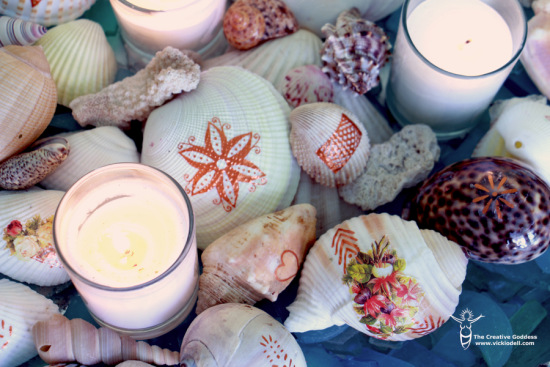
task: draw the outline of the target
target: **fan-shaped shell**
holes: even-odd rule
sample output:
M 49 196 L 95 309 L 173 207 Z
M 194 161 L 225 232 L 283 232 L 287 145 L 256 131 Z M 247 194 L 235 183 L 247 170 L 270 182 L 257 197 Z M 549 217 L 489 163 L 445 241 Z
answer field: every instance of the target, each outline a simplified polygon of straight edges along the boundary
M 541 93 L 550 99 L 550 65 L 548 61 L 550 58 L 550 13 L 546 13 L 542 11 L 528 21 L 528 34 L 524 49 L 520 57 L 520 60 L 529 76 Z
M 309 252 L 301 275 L 297 298 L 288 308 L 290 314 L 284 324 L 290 332 L 300 332 L 323 329 L 335 325 L 347 324 L 368 335 L 393 341 L 408 340 L 426 335 L 442 325 L 455 310 L 461 291 L 461 285 L 465 278 L 467 261 L 459 246 L 433 231 L 419 230 L 415 222 L 409 222 L 384 213 L 357 217 L 344 222 L 324 234 Z
M 239 367 L 243 366 L 252 367 L 306 367 L 306 362 L 300 347 L 292 335 L 278 322 L 269 315 L 263 311 L 248 305 L 232 304 L 225 304 L 209 308 L 198 316 L 191 324 L 184 337 L 181 348 L 181 367 L 209 367 L 213 366 L 226 367 Z
M 162 170 L 170 175 L 185 188 L 192 202 L 196 219 L 197 240 L 199 248 L 203 249 L 216 239 L 242 223 L 257 217 L 289 206 L 296 191 L 299 177 L 297 166 L 290 151 L 288 117 L 288 105 L 268 82 L 254 74 L 239 68 L 221 67 L 201 73 L 201 81 L 194 91 L 182 94 L 150 114 L 145 127 L 142 155 L 142 162 Z
M 286 82 L 282 84 L 281 89 L 282 94 L 289 104 L 294 107 L 298 107 L 303 104 L 319 102 L 333 102 L 334 92 L 332 83 L 326 74 L 324 74 L 319 66 L 315 65 L 305 65 L 291 70 L 286 74 L 285 79 Z
M 0 16 L 0 47 L 11 45 L 23 46 L 32 44 L 45 34 L 47 30 L 44 26 L 31 22 L 5 16 Z
M 58 308 L 52 301 L 41 295 L 24 285 L 4 279 L 0 280 L 0 313 L 0 343 L 1 357 L 0 361 L 3 366 L 17 366 L 30 359 L 37 354 L 31 331 L 32 327 L 36 322 L 46 320 L 55 314 L 59 314 Z
M 89 130 L 61 134 L 56 136 L 65 138 L 70 143 L 71 151 L 69 155 L 61 165 L 43 180 L 39 183 L 48 189 L 67 191 L 81 177 L 95 169 L 111 164 L 116 163 L 128 162 L 139 163 L 140 157 L 135 145 L 134 141 L 127 136 L 117 127 L 106 126 L 96 128 Z
M 320 184 L 331 187 L 349 184 L 361 174 L 367 163 L 370 147 L 367 132 L 360 121 L 349 111 L 337 105 L 328 103 L 312 103 L 297 108 L 289 115 L 292 126 L 290 138 L 293 153 L 301 167 Z
M 60 191 L 34 189 L 26 192 L 22 191 L 6 191 L 10 194 L 0 195 L 0 222 L 2 238 L 0 242 L 0 272 L 20 281 L 45 286 L 57 285 L 69 281 L 69 277 L 57 255 L 54 248 L 52 231 L 53 217 L 64 192 Z
M 56 89 L 55 84 L 50 74 L 50 67 L 41 47 L 27 46 L 8 46 L 0 48 L 0 162 L 23 150 L 35 141 L 46 128 L 54 115 L 56 106 Z
M 58 103 L 68 107 L 71 101 L 80 96 L 98 92 L 113 82 L 117 71 L 117 65 L 114 53 L 105 36 L 103 29 L 98 23 L 85 19 L 81 19 L 63 24 L 52 29 L 36 43 L 44 47 L 44 52 L 51 66 L 51 70 L 57 89 Z
M 15 0 L 3 0 L 0 4 L 0 13 L 12 17 L 27 21 L 31 21 L 46 26 L 51 26 L 67 22 L 75 19 L 79 17 L 95 3 L 95 0 L 35 0 L 31 1 Z

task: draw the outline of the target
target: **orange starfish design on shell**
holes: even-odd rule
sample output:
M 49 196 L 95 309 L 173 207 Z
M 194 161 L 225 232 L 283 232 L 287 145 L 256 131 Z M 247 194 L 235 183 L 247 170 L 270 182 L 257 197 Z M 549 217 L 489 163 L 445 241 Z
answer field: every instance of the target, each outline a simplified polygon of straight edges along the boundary
M 485 206 L 481 214 L 486 214 L 494 200 L 497 213 L 499 220 L 502 220 L 502 213 L 499 205 L 498 204 L 499 201 L 511 208 L 515 208 L 515 205 L 501 197 L 497 197 L 498 195 L 502 195 L 514 193 L 518 191 L 517 189 L 509 189 L 501 192 L 497 192 L 502 188 L 508 177 L 503 176 L 496 189 L 494 184 L 493 175 L 492 173 L 489 173 L 488 178 L 491 188 L 490 190 L 483 186 L 479 184 L 473 185 L 477 188 L 488 193 L 473 200 L 473 204 L 474 203 L 490 198 L 490 199 Z
M 219 118 L 214 118 L 208 124 L 205 137 L 205 147 L 194 145 L 195 137 L 191 136 L 186 143 L 178 144 L 179 153 L 190 165 L 199 170 L 194 176 L 184 175 L 184 179 L 189 182 L 185 192 L 193 196 L 205 193 L 216 187 L 220 200 L 214 200 L 214 204 L 218 205 L 221 203 L 225 210 L 229 212 L 236 207 L 239 193 L 239 182 L 247 182 L 253 185 L 248 189 L 252 193 L 257 185 L 263 185 L 267 183 L 266 174 L 259 169 L 255 164 L 245 158 L 253 149 L 256 154 L 260 154 L 260 149 L 257 145 L 260 139 L 259 134 L 248 133 L 239 135 L 228 140 L 223 130 L 232 128 L 229 124 L 221 124 Z M 219 122 L 220 127 L 216 126 Z

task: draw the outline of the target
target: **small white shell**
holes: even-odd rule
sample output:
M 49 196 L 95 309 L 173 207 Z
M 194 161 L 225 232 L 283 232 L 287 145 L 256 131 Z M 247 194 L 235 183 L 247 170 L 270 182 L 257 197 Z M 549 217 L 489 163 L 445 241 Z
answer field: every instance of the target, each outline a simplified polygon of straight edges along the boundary
M 32 327 L 36 322 L 46 320 L 55 314 L 59 314 L 58 308 L 52 301 L 41 295 L 24 285 L 4 279 L 3 278 L 0 282 L 0 363 L 3 366 L 17 366 L 25 362 L 35 356 L 37 352 L 33 339 L 31 331 Z
M 135 145 L 134 141 L 124 134 L 118 127 L 107 126 L 105 127 L 100 127 L 89 130 L 61 134 L 56 136 L 65 138 L 69 143 L 71 147 L 71 151 L 69 155 L 61 165 L 41 182 L 41 185 L 48 189 L 67 191 L 81 177 L 95 169 L 111 164 L 125 162 L 139 163 L 140 157 Z
M 294 107 L 298 107 L 303 104 L 319 102 L 333 102 L 334 92 L 332 83 L 326 74 L 322 72 L 321 68 L 316 65 L 305 65 L 291 70 L 286 74 L 285 79 L 286 82 L 281 85 L 281 93 L 290 105 Z
M 34 0 L 30 1 L 12 0 L 3 0 L 0 4 L 0 13 L 11 17 L 34 22 L 46 26 L 51 26 L 67 22 L 75 19 L 79 17 L 95 3 L 95 0 Z
M 5 16 L 0 16 L 0 48 L 9 45 L 18 45 L 20 46 L 31 45 L 44 35 L 47 31 L 46 27 L 35 23 L 9 17 Z
M 349 111 L 337 105 L 329 103 L 313 103 L 296 108 L 290 115 L 292 127 L 290 137 L 293 153 L 301 167 L 317 182 L 326 186 L 332 187 L 349 184 L 361 174 L 367 163 L 370 147 L 367 132 L 356 116 Z

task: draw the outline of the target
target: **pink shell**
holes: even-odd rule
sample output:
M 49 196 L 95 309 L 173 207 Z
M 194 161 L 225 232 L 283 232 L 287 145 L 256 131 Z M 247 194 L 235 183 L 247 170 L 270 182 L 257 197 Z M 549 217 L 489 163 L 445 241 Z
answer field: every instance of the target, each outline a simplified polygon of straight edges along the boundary
M 332 83 L 326 74 L 324 74 L 319 66 L 315 65 L 306 65 L 290 70 L 285 77 L 285 82 L 282 88 L 282 93 L 288 103 L 295 107 L 308 103 L 323 102 L 333 102 L 334 92 Z

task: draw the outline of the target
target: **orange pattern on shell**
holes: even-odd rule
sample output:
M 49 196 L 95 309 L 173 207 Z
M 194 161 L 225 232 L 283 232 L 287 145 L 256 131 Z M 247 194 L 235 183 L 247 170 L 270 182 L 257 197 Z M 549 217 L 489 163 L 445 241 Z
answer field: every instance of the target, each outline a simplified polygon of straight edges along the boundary
M 0 339 L 4 339 L 0 341 L 0 345 L 1 343 L 0 350 L 1 350 L 5 349 L 8 345 L 12 335 L 13 335 L 13 326 L 8 326 L 10 327 L 6 330 L 5 326 L 6 326 L 5 320 L 2 319 L 1 322 Z
M 316 153 L 318 156 L 335 174 L 343 168 L 351 158 L 358 146 L 362 136 L 361 132 L 354 122 L 350 120 L 348 116 L 342 113 L 341 121 L 336 130 L 327 141 L 320 147 Z
M 276 340 L 274 342 L 270 334 L 269 336 L 268 336 L 269 340 L 264 336 L 262 336 L 262 341 L 259 343 L 266 348 L 263 353 L 266 354 L 266 358 L 270 359 L 269 363 L 277 363 L 272 365 L 272 367 L 293 367 L 292 363 L 292 359 L 289 358 L 287 354 L 284 353 L 284 349 L 278 344 Z
M 358 254 L 360 250 L 356 243 L 358 239 L 352 236 L 356 233 L 355 232 L 341 228 L 338 228 L 333 238 L 332 244 L 331 248 L 335 248 L 335 255 L 339 255 L 339 260 L 338 264 L 341 265 L 343 261 L 346 257 L 350 259 Z M 346 261 L 344 261 L 343 271 L 346 275 Z

